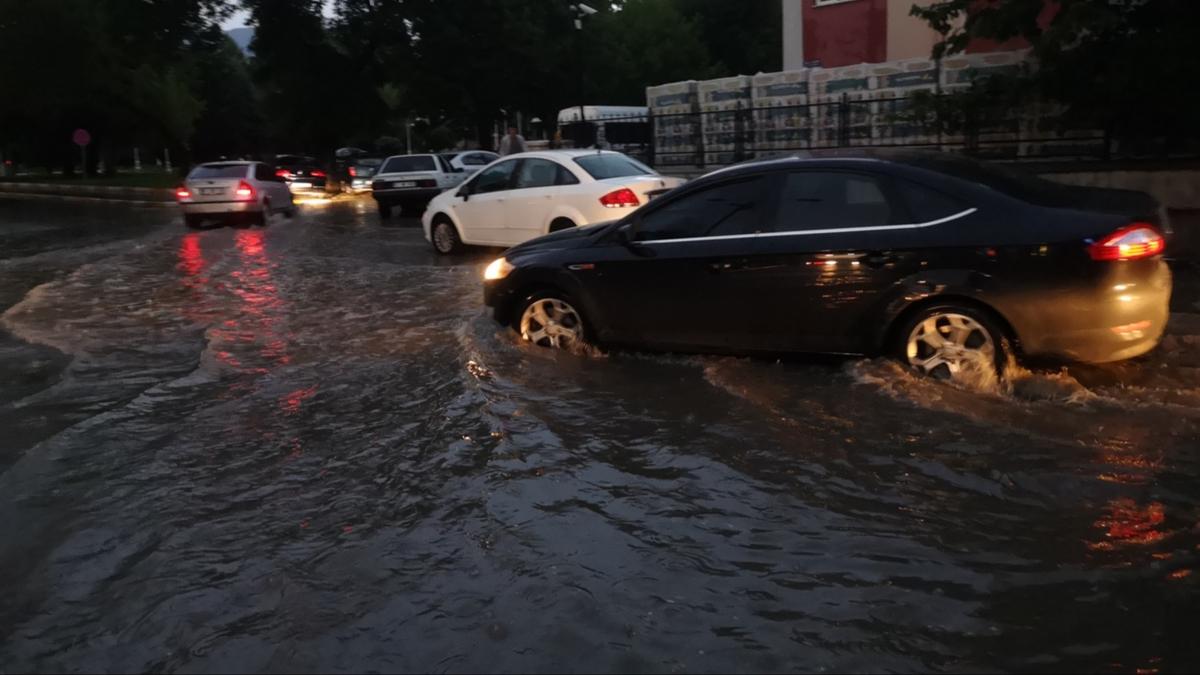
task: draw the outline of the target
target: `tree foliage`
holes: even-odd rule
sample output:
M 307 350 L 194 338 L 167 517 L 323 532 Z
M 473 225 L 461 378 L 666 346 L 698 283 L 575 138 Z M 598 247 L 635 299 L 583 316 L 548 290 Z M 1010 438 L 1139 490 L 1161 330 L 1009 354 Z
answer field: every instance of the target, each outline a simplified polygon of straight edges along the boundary
M 488 144 L 494 125 L 540 117 L 551 128 L 560 109 L 579 104 L 644 104 L 644 87 L 673 80 L 706 78 L 778 69 L 781 51 L 778 0 L 593 0 L 597 15 L 584 17 L 578 31 L 570 0 L 23 0 L 0 0 L 0 150 L 29 164 L 70 168 L 79 156 L 69 137 L 77 126 L 91 130 L 97 152 L 111 166 L 141 146 L 145 158 L 166 148 L 180 161 L 273 152 L 325 154 L 342 145 L 371 146 L 379 137 L 402 138 L 411 130 L 415 143 L 432 147 L 468 137 Z M 255 32 L 249 59 L 223 34 L 219 24 L 236 10 L 246 10 Z
M 1116 137 L 1133 139 L 1150 136 L 1195 137 L 1194 126 L 1200 114 L 1200 99 L 1193 84 L 1200 76 L 1200 61 L 1195 55 L 1196 26 L 1200 26 L 1200 3 L 1193 0 L 1059 0 L 1051 6 L 1044 0 L 945 0 L 923 7 L 915 5 L 911 11 L 945 37 L 935 50 L 935 56 L 965 51 L 976 39 L 1003 41 L 1019 37 L 1030 43 L 1036 66 L 1008 88 L 1040 100 L 1062 104 L 1066 109 L 1066 123 L 1105 129 Z

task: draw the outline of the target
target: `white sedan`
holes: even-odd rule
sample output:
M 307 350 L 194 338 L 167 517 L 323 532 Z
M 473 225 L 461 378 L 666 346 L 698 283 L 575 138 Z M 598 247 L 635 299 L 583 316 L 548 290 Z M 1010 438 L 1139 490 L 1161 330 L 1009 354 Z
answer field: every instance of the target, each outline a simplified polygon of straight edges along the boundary
M 190 227 L 199 227 L 205 219 L 220 218 L 247 217 L 256 224 L 265 225 L 272 213 L 282 213 L 290 218 L 295 215 L 296 209 L 287 183 L 274 169 L 260 162 L 227 161 L 202 164 L 193 168 L 176 192 L 176 198 L 183 211 L 186 225 Z
M 444 192 L 430 202 L 422 218 L 425 237 L 442 254 L 454 253 L 464 245 L 511 246 L 554 231 L 620 218 L 655 197 L 683 183 L 683 179 L 662 176 L 649 167 L 621 153 L 591 150 L 522 152 L 502 158 L 478 172 L 458 189 Z

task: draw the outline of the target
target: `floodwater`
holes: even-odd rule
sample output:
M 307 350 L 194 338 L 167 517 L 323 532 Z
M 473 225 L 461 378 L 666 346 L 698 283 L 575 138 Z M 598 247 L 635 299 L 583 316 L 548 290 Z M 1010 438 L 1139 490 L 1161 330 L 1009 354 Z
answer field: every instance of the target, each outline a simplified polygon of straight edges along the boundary
M 171 210 L 3 199 L 0 210 L 0 671 L 550 671 L 595 672 L 890 671 L 1183 671 L 1200 669 L 1200 310 L 1195 269 L 1180 268 L 1172 326 L 1162 348 L 1145 359 L 1113 367 L 1019 372 L 1007 389 L 962 389 L 915 377 L 887 360 L 761 360 L 624 353 L 577 356 L 529 348 L 492 322 L 481 305 L 479 275 L 493 251 L 447 260 L 434 255 L 410 220 L 381 223 L 366 199 L 304 205 L 300 218 L 259 228 L 186 231 Z

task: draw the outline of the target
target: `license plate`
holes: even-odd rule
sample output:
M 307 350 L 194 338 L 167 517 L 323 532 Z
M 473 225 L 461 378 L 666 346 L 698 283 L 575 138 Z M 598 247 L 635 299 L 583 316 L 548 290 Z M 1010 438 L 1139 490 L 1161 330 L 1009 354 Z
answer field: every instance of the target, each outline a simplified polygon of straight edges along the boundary
M 199 192 L 202 195 L 219 195 L 224 192 L 224 188 L 201 188 Z
M 311 188 L 313 183 L 305 181 L 296 181 L 292 183 L 292 187 L 297 188 Z
M 411 188 L 416 186 L 416 181 L 402 181 L 400 182 L 393 183 L 393 187 L 400 188 Z

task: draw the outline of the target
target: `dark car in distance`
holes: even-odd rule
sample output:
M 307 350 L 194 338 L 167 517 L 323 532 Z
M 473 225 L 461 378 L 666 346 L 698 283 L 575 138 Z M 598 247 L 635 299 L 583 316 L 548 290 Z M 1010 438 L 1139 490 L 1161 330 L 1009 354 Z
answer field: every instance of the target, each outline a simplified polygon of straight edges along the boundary
M 582 341 L 665 350 L 722 353 L 891 353 L 917 370 L 950 380 L 977 371 L 1002 372 L 1008 353 L 1087 362 L 1107 362 L 1135 357 L 1156 347 L 1168 319 L 1172 277 L 1164 258 L 1165 212 L 1144 193 L 1062 185 L 994 165 L 937 152 L 831 152 L 751 162 L 717 171 L 674 190 L 618 221 L 549 234 L 510 249 L 486 269 L 484 298 L 499 322 L 512 325 L 525 339 L 547 347 L 568 347 Z
M 307 190 L 324 192 L 327 180 L 327 173 L 321 166 L 315 158 L 309 156 L 284 154 L 275 156 L 276 175 L 283 179 L 292 191 Z

